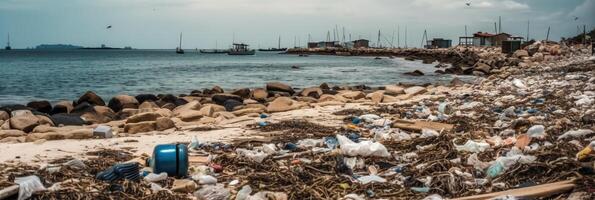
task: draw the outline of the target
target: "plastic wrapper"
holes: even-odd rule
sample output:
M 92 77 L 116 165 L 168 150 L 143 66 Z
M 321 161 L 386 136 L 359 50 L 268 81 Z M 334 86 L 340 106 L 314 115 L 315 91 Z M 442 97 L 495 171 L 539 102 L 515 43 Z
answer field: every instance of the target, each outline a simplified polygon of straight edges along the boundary
M 168 176 L 166 172 L 163 172 L 159 174 L 151 173 L 144 177 L 144 181 L 145 180 L 149 182 L 158 182 L 164 180 L 166 180 Z
M 22 200 L 27 199 L 32 196 L 34 192 L 46 190 L 46 189 L 37 176 L 33 175 L 32 176 L 20 177 L 15 178 L 15 183 L 19 185 L 19 189 L 18 200 Z
M 337 137 L 341 150 L 344 155 L 353 156 L 361 156 L 368 157 L 372 156 L 377 157 L 389 157 L 390 154 L 384 145 L 376 142 L 367 141 L 363 141 L 358 143 L 352 141 L 346 137 L 341 135 L 337 135 Z
M 385 183 L 386 181 L 387 180 L 377 175 L 369 175 L 367 176 L 363 176 L 356 179 L 360 182 L 360 183 L 365 185 L 366 184 L 375 182 L 380 183 Z
M 206 185 L 208 186 L 204 186 L 199 190 L 194 193 L 194 195 L 197 199 L 202 200 L 228 200 L 230 196 L 230 191 L 222 186 L 223 185 Z
M 238 148 L 237 150 L 236 148 L 236 153 L 241 156 L 248 158 L 258 163 L 260 163 L 269 155 L 265 153 L 253 150 L 241 149 L 243 148 Z
M 245 200 L 249 197 L 252 192 L 252 187 L 251 189 L 250 185 L 246 185 L 242 187 L 241 190 L 239 190 L 236 196 L 235 200 Z
M 490 148 L 490 144 L 487 143 L 482 141 L 483 142 L 476 142 L 472 140 L 468 140 L 464 145 L 455 145 L 457 151 L 465 151 L 474 153 L 483 152 Z

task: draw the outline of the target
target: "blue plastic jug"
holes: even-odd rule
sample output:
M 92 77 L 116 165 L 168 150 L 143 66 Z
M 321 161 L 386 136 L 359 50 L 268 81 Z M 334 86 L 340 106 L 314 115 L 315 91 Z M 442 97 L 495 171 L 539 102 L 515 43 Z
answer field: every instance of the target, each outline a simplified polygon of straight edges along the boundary
M 160 174 L 158 173 L 167 172 L 168 176 L 183 177 L 187 176 L 188 172 L 188 147 L 184 144 L 162 144 L 154 147 L 153 155 L 151 159 L 149 159 L 149 166 L 153 169 L 153 173 Z

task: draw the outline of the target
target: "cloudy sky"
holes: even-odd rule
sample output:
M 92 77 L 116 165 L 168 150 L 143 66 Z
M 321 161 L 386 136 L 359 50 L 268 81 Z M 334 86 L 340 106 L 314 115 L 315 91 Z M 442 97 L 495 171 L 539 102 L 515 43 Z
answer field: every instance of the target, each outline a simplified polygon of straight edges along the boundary
M 479 31 L 494 31 L 494 22 L 498 20 L 498 16 L 502 16 L 502 31 L 522 36 L 526 35 L 527 20 L 531 21 L 530 38 L 545 39 L 547 27 L 551 26 L 550 38 L 557 39 L 576 34 L 578 25 L 587 25 L 587 29 L 595 27 L 595 0 L 124 0 L 0 0 L 0 42 L 5 43 L 6 32 L 10 32 L 13 46 L 17 48 L 31 47 L 41 44 L 52 44 L 61 43 L 88 46 L 98 46 L 103 43 L 114 47 L 132 46 L 136 48 L 176 48 L 179 32 L 184 32 L 184 48 L 214 48 L 217 41 L 220 48 L 229 45 L 235 36 L 235 40 L 250 43 L 254 48 L 276 46 L 277 36 L 281 35 L 284 46 L 293 46 L 295 37 L 304 44 L 310 34 L 313 40 L 325 40 L 327 31 L 332 32 L 336 24 L 340 28 L 345 27 L 347 34 L 351 33 L 353 39 L 360 38 L 368 38 L 375 42 L 378 29 L 382 32 L 384 42 L 390 41 L 394 31 L 396 36 L 393 42 L 397 43 L 397 30 L 400 26 L 401 38 L 401 46 L 404 46 L 405 27 L 407 27 L 408 46 L 420 46 L 424 29 L 428 31 L 429 38 L 440 37 L 452 39 L 454 43 L 458 42 L 458 36 L 464 35 L 464 28 L 466 24 L 469 33 Z M 106 25 L 113 25 L 112 29 L 106 29 Z M 471 2 L 471 6 L 466 6 L 465 2 Z

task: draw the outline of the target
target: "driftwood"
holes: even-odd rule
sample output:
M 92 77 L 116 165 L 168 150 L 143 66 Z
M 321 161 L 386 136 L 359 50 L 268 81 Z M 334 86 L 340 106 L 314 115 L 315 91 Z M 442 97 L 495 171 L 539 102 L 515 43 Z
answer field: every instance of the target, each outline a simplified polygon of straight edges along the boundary
M 501 196 L 509 195 L 510 196 L 525 198 L 542 198 L 569 191 L 575 187 L 574 180 L 568 180 L 566 181 L 562 181 L 553 183 L 545 184 L 529 187 L 521 188 L 492 193 L 452 199 L 453 200 L 472 200 L 489 199 Z
M 19 190 L 19 185 L 12 185 L 14 186 L 10 186 L 1 190 L 0 191 L 0 200 L 5 199 L 12 196 L 16 194 L 18 194 Z
M 442 123 L 434 122 L 423 121 L 401 120 L 397 120 L 393 123 L 392 127 L 406 130 L 415 131 L 420 131 L 423 129 L 432 129 L 438 131 L 449 131 L 453 129 L 455 125 Z

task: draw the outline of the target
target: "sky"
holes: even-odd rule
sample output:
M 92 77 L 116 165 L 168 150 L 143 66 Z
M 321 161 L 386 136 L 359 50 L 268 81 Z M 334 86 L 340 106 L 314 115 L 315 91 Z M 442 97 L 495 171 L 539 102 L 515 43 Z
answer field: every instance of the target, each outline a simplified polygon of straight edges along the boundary
M 146 49 L 171 49 L 177 47 L 179 34 L 183 32 L 183 48 L 216 48 L 227 48 L 233 41 L 249 43 L 252 48 L 276 47 L 279 35 L 282 39 L 282 46 L 294 46 L 294 40 L 301 46 L 305 45 L 310 34 L 312 40 L 325 40 L 328 32 L 338 27 L 341 39 L 345 27 L 346 37 L 369 39 L 375 44 L 380 29 L 383 46 L 390 46 L 391 41 L 394 46 L 405 46 L 405 33 L 409 47 L 421 46 L 423 31 L 427 31 L 429 38 L 445 38 L 453 40 L 453 44 L 458 44 L 458 36 L 464 36 L 466 25 L 469 34 L 479 31 L 494 32 L 494 23 L 502 16 L 502 31 L 525 37 L 527 33 L 527 21 L 530 21 L 530 39 L 545 39 L 548 27 L 552 27 L 549 38 L 555 40 L 577 34 L 577 26 L 586 25 L 588 30 L 595 27 L 595 0 L 124 0 L 0 0 L 0 43 L 6 43 L 6 34 L 10 33 L 13 48 L 33 47 L 40 44 L 70 44 L 86 46 L 99 46 L 103 44 L 114 47 L 129 46 Z M 109 24 L 112 28 L 106 29 Z

